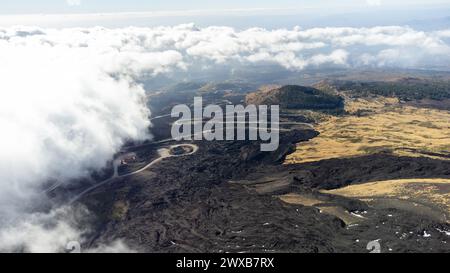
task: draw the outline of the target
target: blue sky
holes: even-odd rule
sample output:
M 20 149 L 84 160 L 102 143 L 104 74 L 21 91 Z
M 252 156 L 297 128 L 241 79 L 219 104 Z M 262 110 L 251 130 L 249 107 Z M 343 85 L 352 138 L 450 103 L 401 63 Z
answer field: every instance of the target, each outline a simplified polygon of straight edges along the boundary
M 338 0 L 264 0 L 229 0 L 225 1 L 211 0 L 125 0 L 36 0 L 15 0 L 13 1 L 2 1 L 0 4 L 0 14 L 7 14 L 44 13 L 106 12 L 137 11 L 172 10 L 203 9 L 248 9 L 252 8 L 283 9 L 317 8 L 329 11 L 335 9 L 355 10 L 370 7 L 410 7 L 415 5 L 430 6 L 444 4 L 450 2 L 443 0 Z
M 27 25 L 46 27 L 81 27 L 96 26 L 115 27 L 138 26 L 173 25 L 185 23 L 194 23 L 199 26 L 224 25 L 240 28 L 246 28 L 255 26 L 267 28 L 288 28 L 296 26 L 308 27 L 341 26 L 367 27 L 382 25 L 410 25 L 419 29 L 441 29 L 450 27 L 450 0 L 229 0 L 225 1 L 213 0 L 61 0 L 16 0 L 12 1 L 0 0 L 0 26 Z M 128 12 L 140 12 L 135 14 L 122 15 Z

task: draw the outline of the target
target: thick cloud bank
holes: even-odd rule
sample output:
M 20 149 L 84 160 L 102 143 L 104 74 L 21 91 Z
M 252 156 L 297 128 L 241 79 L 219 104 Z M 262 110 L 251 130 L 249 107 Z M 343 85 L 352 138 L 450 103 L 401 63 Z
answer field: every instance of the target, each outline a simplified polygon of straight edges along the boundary
M 181 73 L 198 70 L 208 73 L 208 69 L 216 66 L 233 67 L 238 66 L 275 64 L 284 69 L 301 70 L 310 67 L 357 67 L 361 66 L 426 67 L 448 66 L 450 59 L 449 30 L 434 32 L 422 32 L 406 27 L 349 28 L 285 29 L 270 31 L 258 28 L 239 31 L 226 27 L 211 27 L 199 29 L 192 25 L 182 25 L 175 27 L 109 29 L 101 28 L 56 30 L 24 27 L 0 29 L 0 125 L 2 129 L 0 147 L 0 250 L 11 250 L 21 247 L 26 251 L 56 251 L 62 242 L 78 235 L 65 221 L 56 223 L 50 231 L 44 223 L 60 214 L 61 207 L 46 215 L 30 213 L 34 203 L 42 200 L 42 186 L 50 180 L 67 181 L 73 178 L 88 175 L 89 171 L 102 168 L 127 139 L 143 140 L 149 137 L 147 132 L 149 111 L 145 106 L 145 92 L 139 82 L 159 74 Z M 15 233 L 21 240 L 8 239 L 15 228 L 19 229 Z

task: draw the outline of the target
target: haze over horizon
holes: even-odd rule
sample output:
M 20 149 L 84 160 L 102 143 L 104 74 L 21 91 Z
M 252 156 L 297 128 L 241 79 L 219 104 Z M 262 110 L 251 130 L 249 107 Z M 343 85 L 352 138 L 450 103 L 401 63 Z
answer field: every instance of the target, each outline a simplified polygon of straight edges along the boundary
M 318 27 L 365 27 L 395 25 L 408 25 L 419 29 L 432 30 L 442 29 L 449 25 L 450 3 L 441 0 L 429 1 L 418 0 L 414 1 L 399 0 L 395 1 L 372 0 L 318 1 L 300 1 L 282 0 L 275 3 L 271 1 L 229 1 L 222 3 L 203 1 L 153 1 L 149 3 L 145 1 L 135 0 L 130 3 L 118 0 L 112 1 L 94 0 L 90 1 L 76 0 L 53 0 L 37 1 L 22 0 L 0 4 L 0 26 L 27 25 L 43 27 L 88 27 L 95 26 L 112 27 L 174 25 L 186 23 L 193 23 L 202 27 L 214 25 L 227 26 L 243 29 L 257 26 L 270 29 L 300 26 L 305 28 Z

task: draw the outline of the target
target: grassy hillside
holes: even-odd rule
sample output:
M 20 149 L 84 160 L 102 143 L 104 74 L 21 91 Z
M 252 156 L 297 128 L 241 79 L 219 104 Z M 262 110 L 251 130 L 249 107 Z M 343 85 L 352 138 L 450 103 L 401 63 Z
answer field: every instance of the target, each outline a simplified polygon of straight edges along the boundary
M 299 144 L 296 152 L 287 157 L 287 162 L 296 163 L 316 161 L 325 159 L 358 156 L 380 152 L 388 152 L 400 155 L 436 157 L 447 159 L 450 149 L 450 129 L 449 125 L 450 113 L 444 111 L 397 105 L 390 100 L 383 101 L 379 98 L 373 101 L 360 99 L 347 103 L 346 107 L 347 113 L 356 112 L 363 106 L 372 114 L 362 116 L 348 115 L 340 117 L 330 117 L 328 121 L 321 123 L 315 128 L 320 132 L 320 136 L 306 143 Z

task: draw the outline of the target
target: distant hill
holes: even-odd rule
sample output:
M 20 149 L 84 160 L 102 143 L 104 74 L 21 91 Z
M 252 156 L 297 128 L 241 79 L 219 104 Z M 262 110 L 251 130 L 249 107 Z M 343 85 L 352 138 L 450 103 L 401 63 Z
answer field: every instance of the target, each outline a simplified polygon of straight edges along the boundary
M 174 85 L 167 87 L 165 91 L 168 92 L 181 92 L 192 91 L 196 91 L 203 87 L 207 83 L 195 82 L 181 82 Z
M 265 105 L 280 105 L 281 109 L 300 109 L 323 110 L 343 108 L 344 104 L 344 98 L 330 92 L 320 90 L 315 88 L 295 85 L 288 85 L 272 89 L 264 89 L 247 95 L 246 100 L 246 104 Z
M 332 84 L 337 90 L 351 92 L 354 96 L 361 97 L 366 97 L 372 95 L 377 95 L 389 97 L 396 97 L 402 100 L 408 101 L 413 100 L 420 100 L 427 99 L 438 100 L 450 99 L 450 81 L 434 80 L 425 79 L 410 77 L 402 77 L 404 78 L 399 78 L 388 81 L 377 82 L 338 81 L 334 81 Z
M 217 82 L 219 83 L 213 82 L 208 83 L 202 82 L 181 82 L 174 85 L 165 88 L 164 92 L 190 92 L 194 91 L 200 94 L 215 92 L 223 92 L 246 93 L 256 89 L 256 85 L 252 84 L 237 82 Z
M 205 93 L 209 92 L 226 91 L 230 91 L 234 93 L 246 93 L 255 89 L 255 85 L 250 84 L 246 83 L 230 82 L 224 82 L 220 83 L 209 83 L 202 86 L 199 90 L 200 92 Z

